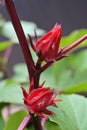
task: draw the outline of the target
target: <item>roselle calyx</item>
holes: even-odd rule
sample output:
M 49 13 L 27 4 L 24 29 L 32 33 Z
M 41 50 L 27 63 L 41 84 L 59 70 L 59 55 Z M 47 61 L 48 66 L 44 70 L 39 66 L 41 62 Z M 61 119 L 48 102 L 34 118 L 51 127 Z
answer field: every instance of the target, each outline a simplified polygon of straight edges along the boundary
M 42 117 L 47 118 L 47 115 L 45 114 L 52 114 L 54 113 L 50 111 L 46 108 L 49 106 L 51 106 L 55 104 L 55 103 L 61 101 L 57 99 L 55 99 L 56 97 L 59 93 L 59 91 L 55 92 L 54 91 L 50 89 L 50 87 L 45 88 L 42 86 L 38 87 L 38 88 L 33 90 L 28 94 L 24 88 L 22 88 L 22 90 L 24 98 L 24 102 L 26 106 L 27 106 L 29 111 L 31 114 L 35 114 Z M 32 87 L 32 86 L 30 83 L 30 87 Z
M 62 33 L 62 29 L 60 24 L 55 24 L 55 26 L 46 34 L 39 39 L 36 43 L 32 45 L 33 50 L 34 50 L 40 59 L 41 60 L 43 60 L 47 62 L 53 61 L 57 59 L 58 55 L 58 54 L 60 51 L 59 47 Z

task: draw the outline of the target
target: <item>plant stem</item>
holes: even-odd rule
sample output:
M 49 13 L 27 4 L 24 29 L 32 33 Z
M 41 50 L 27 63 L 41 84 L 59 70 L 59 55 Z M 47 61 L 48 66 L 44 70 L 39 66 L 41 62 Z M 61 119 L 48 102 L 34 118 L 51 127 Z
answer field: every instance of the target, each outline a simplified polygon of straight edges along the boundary
M 21 46 L 24 56 L 27 66 L 30 78 L 31 81 L 33 77 L 34 79 L 34 87 L 35 89 L 39 87 L 39 83 L 40 73 L 38 73 L 38 71 L 40 67 L 41 66 L 37 65 L 35 67 L 34 62 L 31 55 L 30 50 L 28 46 L 28 44 L 23 30 L 19 19 L 17 14 L 15 8 L 14 4 L 12 0 L 5 0 L 5 4 L 7 8 L 9 14 L 13 25 L 16 33 L 19 40 L 19 42 Z M 39 117 L 34 117 L 33 115 L 33 119 L 35 130 L 44 130 L 44 129 L 41 124 L 41 118 Z M 19 127 L 19 130 L 23 130 L 21 129 L 24 128 L 29 119 L 27 117 L 27 122 L 25 118 L 23 123 L 21 124 L 24 124 Z
M 33 121 L 35 129 L 36 130 L 44 130 L 43 126 L 42 128 L 41 119 L 42 121 L 41 117 L 40 117 L 36 116 L 38 117 L 33 117 Z
M 34 85 L 35 89 L 37 89 L 39 85 L 40 76 L 41 72 L 40 74 L 39 71 L 41 67 L 41 61 L 40 63 L 38 59 L 36 66 L 36 74 L 35 72 L 33 77 L 34 79 Z
M 83 36 L 78 40 L 66 48 L 65 47 L 65 51 L 64 49 L 62 53 L 65 54 L 70 51 L 77 46 L 82 42 L 87 39 L 87 34 L 86 34 Z
M 39 73 L 41 73 L 54 63 L 52 60 L 51 62 L 49 62 L 44 65 L 40 68 Z
M 16 33 L 19 40 L 19 42 L 21 46 L 24 56 L 27 66 L 30 78 L 31 78 L 32 72 L 34 72 L 34 68 L 35 68 L 33 60 L 29 49 L 25 35 L 22 27 L 20 21 L 16 12 L 16 10 L 14 4 L 12 0 L 5 0 L 5 4 L 7 8 L 8 12 L 10 16 L 10 18 L 14 27 Z

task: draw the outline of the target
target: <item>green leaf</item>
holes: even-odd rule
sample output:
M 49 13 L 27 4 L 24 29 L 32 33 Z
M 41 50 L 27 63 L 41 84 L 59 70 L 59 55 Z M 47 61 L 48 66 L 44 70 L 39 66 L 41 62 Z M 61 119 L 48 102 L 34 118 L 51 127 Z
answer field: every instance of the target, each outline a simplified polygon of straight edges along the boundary
M 11 45 L 12 45 L 12 41 L 9 40 L 9 41 L 0 42 L 0 51 L 3 51 Z
M 48 87 L 49 85 L 49 87 L 56 88 L 56 84 L 54 74 L 53 76 L 54 72 L 53 74 L 53 68 L 51 67 L 49 68 L 44 72 L 41 74 L 40 84 L 41 83 L 44 81 L 46 81 L 44 86 Z
M 26 65 L 27 64 L 21 63 L 20 64 L 16 64 L 13 68 L 14 74 L 15 75 L 11 78 L 17 82 L 21 82 L 20 83 L 24 82 L 28 82 L 28 71 Z
M 23 97 L 21 89 L 21 86 L 16 82 L 12 80 L 3 80 L 5 81 L 1 81 L 0 84 L 0 102 L 9 103 L 18 103 L 23 104 Z
M 78 92 L 87 91 L 87 51 L 85 51 L 87 50 L 83 51 L 74 55 L 72 55 L 69 57 L 62 60 L 55 64 L 54 63 L 53 70 L 53 75 L 56 83 L 56 87 L 57 87 L 61 89 L 65 91 L 64 92 L 72 93 L 73 92 Z
M 4 130 L 17 130 L 19 126 L 22 121 L 27 115 L 28 114 L 27 111 L 23 110 L 20 111 L 15 113 L 11 115 L 6 123 Z
M 55 112 L 55 114 L 53 115 L 49 115 L 50 122 L 51 121 L 55 123 L 59 125 L 58 126 L 61 128 L 57 130 L 86 130 L 87 128 L 86 121 L 87 123 L 87 99 L 85 97 L 73 94 L 71 95 L 65 95 L 67 96 L 63 95 L 61 97 L 61 102 L 56 104 L 58 106 L 56 107 L 51 107 L 50 110 Z
M 87 34 L 87 29 L 81 29 L 73 31 L 70 35 L 66 36 L 63 37 L 61 41 L 61 44 L 59 45 L 63 46 L 67 46 L 71 44 L 86 34 Z M 82 47 L 87 46 L 87 40 L 86 40 L 83 42 L 78 46 L 76 47 L 78 48 Z M 76 48 L 75 47 L 75 49 L 76 49 Z
M 32 123 L 28 125 L 28 128 L 23 129 L 25 130 L 36 130 L 34 128 L 34 124 Z
M 46 121 L 46 130 L 61 130 L 58 124 L 55 123 L 50 121 Z
M 4 103 L 0 103 L 0 112 L 2 109 L 6 104 Z
M 37 35 L 38 36 L 40 36 L 44 34 L 45 32 L 45 31 L 39 28 L 36 27 L 38 26 L 34 23 L 33 22 L 21 21 L 22 26 L 25 34 L 27 36 L 29 33 L 33 38 L 34 36 L 34 29 L 36 29 Z M 2 28 L 2 34 L 12 40 L 13 42 L 18 43 L 17 37 L 13 27 L 10 21 L 6 22 Z
M 68 57 L 59 61 L 58 62 L 53 64 L 53 66 L 47 69 L 41 76 L 41 82 L 47 80 L 47 82 L 46 81 L 45 86 L 50 86 L 50 87 L 63 90 L 64 93 L 69 93 L 84 92 L 82 91 L 87 92 L 87 50 L 83 50 L 85 51 L 80 51 L 80 52 L 76 54 L 72 54 Z M 47 76 L 47 79 L 46 78 Z
M 0 111 L 0 130 L 3 130 L 4 126 L 4 122 Z

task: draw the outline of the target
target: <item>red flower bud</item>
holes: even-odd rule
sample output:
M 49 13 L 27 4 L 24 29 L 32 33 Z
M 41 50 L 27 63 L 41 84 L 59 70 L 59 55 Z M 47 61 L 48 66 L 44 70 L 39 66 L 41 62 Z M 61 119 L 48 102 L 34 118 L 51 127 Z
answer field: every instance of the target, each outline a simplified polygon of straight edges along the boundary
M 54 103 L 59 101 L 60 100 L 55 100 L 55 98 L 58 94 L 58 92 L 54 93 L 53 90 L 52 91 L 49 87 L 47 88 L 39 88 L 31 91 L 30 94 L 27 94 L 25 89 L 23 87 L 22 89 L 24 98 L 24 102 L 28 107 L 30 113 L 32 114 L 36 113 L 39 117 L 40 116 L 47 118 L 48 117 L 44 114 L 52 114 L 54 113 L 46 109 L 48 106 L 54 105 Z
M 68 56 L 68 52 L 75 48 L 77 46 L 82 42 L 87 39 L 87 34 L 86 34 L 82 37 L 72 44 L 68 46 L 64 47 L 58 47 L 60 46 L 60 42 L 62 33 L 62 29 L 60 24 L 58 25 L 57 23 L 48 33 L 43 36 L 42 36 L 38 41 L 36 37 L 35 38 L 36 43 L 34 45 L 31 38 L 29 34 L 29 36 L 30 42 L 33 49 L 35 51 L 39 58 L 39 61 L 42 61 L 43 60 L 47 62 L 51 62 L 51 63 L 53 62 L 61 59 Z M 35 35 L 36 36 L 36 32 Z
M 59 51 L 59 47 L 62 31 L 62 29 L 60 24 L 58 25 L 57 23 L 52 29 L 51 31 L 50 31 L 38 40 L 36 44 L 33 45 L 33 49 L 34 49 L 41 60 L 45 60 L 47 62 L 51 61 L 55 61 L 57 59 Z

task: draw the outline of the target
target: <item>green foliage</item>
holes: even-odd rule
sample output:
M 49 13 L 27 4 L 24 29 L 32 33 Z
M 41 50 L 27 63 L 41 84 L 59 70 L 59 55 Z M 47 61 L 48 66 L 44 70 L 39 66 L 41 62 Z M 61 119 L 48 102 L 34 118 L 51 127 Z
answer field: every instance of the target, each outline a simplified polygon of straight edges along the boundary
M 0 42 L 0 51 L 4 51 L 5 49 L 11 45 L 12 45 L 12 41 L 9 40 L 9 41 Z
M 5 124 L 1 114 L 1 111 L 0 113 L 0 130 L 3 130 L 4 126 L 4 124 Z
M 79 53 L 74 53 L 76 54 L 70 53 L 70 56 L 66 58 L 61 60 L 62 61 L 59 61 L 52 66 L 54 67 L 52 67 L 47 70 L 42 74 L 41 81 L 47 79 L 45 78 L 47 75 L 48 79 L 47 77 L 48 82 L 47 85 L 51 87 L 51 86 L 54 87 L 61 89 L 66 93 L 70 93 L 87 91 L 87 50 L 82 50 L 84 51 L 79 51 Z M 61 43 L 60 45 L 63 46 L 67 46 L 71 44 L 80 38 L 85 34 L 87 34 L 87 29 L 80 29 L 82 30 L 77 30 L 73 32 L 69 35 L 62 38 Z M 87 40 L 84 41 L 84 42 L 80 44 L 77 48 L 78 49 L 82 47 L 86 47 L 87 45 Z
M 22 94 L 21 87 L 18 83 L 12 80 L 4 80 L 0 82 L 0 102 L 11 103 L 20 103 L 18 104 L 23 103 L 23 98 Z
M 87 100 L 86 98 L 82 96 L 76 95 L 72 94 L 74 95 L 61 95 L 60 100 L 61 98 L 61 102 L 56 104 L 58 108 L 54 107 L 51 107 L 50 110 L 51 110 L 56 113 L 53 115 L 49 115 L 49 117 L 50 121 L 51 121 L 57 124 L 58 126 L 58 130 L 80 130 L 78 129 L 82 130 L 86 130 L 87 128 L 86 121 L 87 123 Z
M 41 81 L 41 82 L 47 79 L 46 78 L 46 76 L 48 81 L 49 82 L 45 83 L 45 86 L 55 87 L 57 89 L 61 89 L 66 93 L 83 92 L 83 91 L 86 92 L 87 90 L 87 61 L 86 59 L 87 53 L 86 49 L 85 51 L 82 51 L 82 52 L 75 55 L 72 55 L 69 57 L 60 61 L 61 62 L 56 63 L 46 71 L 42 74 Z M 8 84 L 8 82 L 6 81 L 1 82 L 0 87 L 0 91 L 1 95 L 3 94 L 2 98 L 1 97 L 0 101 L 4 100 L 9 102 L 22 103 L 19 101 L 22 101 L 22 96 L 20 86 L 17 82 L 25 82 L 28 84 L 28 75 L 27 71 L 26 66 L 25 64 L 19 64 L 14 67 L 14 70 L 15 74 L 12 79 L 14 79 L 16 81 L 15 85 L 14 83 Z M 11 94 L 14 90 L 14 93 L 11 95 L 10 93 L 10 96 L 15 97 L 15 99 L 9 98 L 9 94 L 5 94 L 8 92 L 4 92 L 6 91 L 11 92 Z M 17 101 L 17 96 L 19 97 Z M 10 86 L 11 87 L 6 87 L 6 86 Z M 16 92 L 16 96 L 15 95 L 15 91 Z M 14 100 L 15 101 L 10 101 L 13 100 Z M 1 89 L 2 88 L 3 86 L 3 89 Z M 8 96 L 8 98 L 6 97 L 7 96 Z M 16 91 L 17 90 L 17 93 Z M 5 98 L 4 96 L 5 95 Z
M 22 121 L 27 115 L 28 114 L 27 111 L 23 110 L 20 111 L 15 113 L 11 115 L 6 123 L 4 130 L 17 130 L 17 129 Z
M 62 100 L 58 103 L 56 103 L 56 106 L 58 107 L 51 107 L 47 108 L 50 109 L 50 110 L 55 112 L 55 114 L 53 115 L 49 115 L 49 121 L 46 122 L 46 130 L 48 129 L 53 130 L 54 127 L 55 129 L 56 130 L 78 130 L 78 129 L 82 130 L 86 130 L 87 128 L 86 124 L 85 126 L 87 119 L 87 99 L 85 97 L 73 94 L 74 95 L 62 95 L 59 97 L 58 95 L 59 100 L 60 99 Z M 17 112 L 11 115 L 8 120 L 5 126 L 4 130 L 17 130 L 17 129 L 19 125 L 27 114 L 27 112 L 23 110 L 18 112 Z M 33 125 L 29 125 L 29 128 L 26 129 L 28 130 L 28 129 L 34 130 Z M 15 125 L 10 125 L 13 124 Z
M 64 91 L 69 93 L 70 91 L 71 93 L 74 92 L 87 91 L 87 50 L 83 51 L 74 55 L 71 55 L 71 56 L 67 58 L 62 60 L 53 66 L 53 74 L 54 72 L 53 76 L 55 77 L 55 82 L 57 83 L 57 87 L 58 87 L 64 90 Z
M 45 71 L 42 75 L 41 80 L 41 82 L 47 79 L 46 78 L 46 76 L 48 81 L 45 85 L 45 86 L 49 86 L 54 88 L 54 87 L 58 89 L 62 89 L 65 93 L 70 93 L 87 91 L 87 49 L 76 54 L 70 54 L 70 56 L 66 58 L 61 60 L 56 63 L 51 67 Z M 22 103 L 23 102 L 22 97 L 23 99 L 22 94 L 20 86 L 18 83 L 18 82 L 20 83 L 27 82 L 27 85 L 29 85 L 28 80 L 28 76 L 27 69 L 25 64 L 18 64 L 20 65 L 15 65 L 14 70 L 15 73 L 13 77 L 11 78 L 16 81 L 14 82 L 10 80 L 2 81 L 0 84 L 0 96 L 1 94 L 0 102 L 20 103 Z M 12 82 L 9 82 L 10 81 Z
M 70 35 L 66 36 L 63 37 L 61 41 L 61 44 L 59 45 L 63 46 L 67 46 L 71 44 L 86 34 L 87 34 L 87 29 L 81 29 L 73 31 Z M 86 39 L 83 43 L 76 47 L 78 48 L 82 47 L 87 46 L 87 41 Z M 76 48 L 75 47 L 75 49 L 76 49 Z
M 23 83 L 24 82 L 28 82 L 28 73 L 26 65 L 27 64 L 21 63 L 19 64 L 18 64 L 13 67 L 14 74 L 15 75 L 11 78 L 17 82 Z
M 43 80 L 47 80 L 47 81 L 44 86 L 48 86 L 54 88 L 63 90 L 63 92 L 67 94 L 68 92 L 70 95 L 64 95 L 58 96 L 58 100 L 60 97 L 61 101 L 62 102 L 56 103 L 56 107 L 51 107 L 47 108 L 49 109 L 56 113 L 53 115 L 49 115 L 49 121 L 47 121 L 45 126 L 46 130 L 50 129 L 51 130 L 55 129 L 56 130 L 79 130 L 77 129 L 83 130 L 87 130 L 87 124 L 86 126 L 87 116 L 87 98 L 78 95 L 72 94 L 70 94 L 71 93 L 87 92 L 87 50 L 86 50 L 75 53 L 71 53 L 70 56 L 57 62 L 51 67 L 44 72 L 41 76 L 41 84 Z M 15 75 L 10 78 L 12 79 L 8 79 L 1 81 L 0 82 L 0 108 L 4 107 L 3 106 L 3 103 L 6 103 L 23 104 L 23 97 L 20 83 L 25 86 L 22 87 L 24 87 L 29 86 L 28 75 L 27 69 L 25 64 L 19 64 L 14 66 L 13 70 Z M 9 41 L 5 41 L 0 43 L 0 51 L 3 51 L 8 47 L 14 43 L 18 42 L 16 35 L 13 28 L 11 24 L 11 22 L 3 22 L 3 18 L 0 22 L 0 33 L 10 39 Z M 11 115 L 6 123 L 5 125 L 4 122 L 0 110 L 0 130 L 11 130 L 17 130 L 17 129 L 21 122 L 27 114 L 26 110 L 22 110 L 20 111 L 15 113 Z M 77 30 L 73 32 L 68 36 L 63 37 L 61 41 L 61 46 L 67 46 L 74 42 L 84 35 L 85 34 L 87 34 L 87 29 L 80 29 L 82 30 Z M 34 29 L 36 28 L 37 35 L 40 36 L 44 34 L 45 32 L 44 30 L 37 28 L 36 24 L 31 22 L 21 21 L 24 31 L 25 35 L 30 34 L 33 38 L 34 36 Z M 87 40 L 86 40 L 76 48 L 78 48 L 85 47 L 87 46 Z M 26 130 L 34 130 L 34 128 L 32 124 L 28 126 L 30 127 L 25 129 Z M 36 62 L 36 59 L 35 54 L 32 55 Z M 4 76 L 2 74 L 4 73 L 0 72 L 0 77 Z M 4 129 L 4 124 L 5 126 L 5 128 Z
M 46 130 L 60 130 L 60 126 L 59 128 L 58 124 L 55 123 L 48 120 L 47 122 L 46 120 L 45 128 L 46 126 Z
M 83 50 L 85 51 L 82 51 L 76 54 L 72 54 L 68 57 L 59 61 L 56 63 L 42 74 L 41 81 L 44 80 L 42 81 L 46 80 L 46 76 L 48 81 L 47 85 L 51 87 L 51 86 L 62 90 L 66 93 L 83 92 L 83 91 L 87 92 L 87 50 Z
M 29 33 L 33 38 L 34 36 L 34 29 L 36 29 L 37 35 L 38 36 L 40 36 L 44 34 L 45 32 L 45 31 L 39 28 L 36 27 L 38 26 L 34 23 L 33 22 L 21 21 L 22 26 L 25 34 L 27 36 Z M 5 22 L 3 27 L 2 25 L 2 30 L 1 34 L 2 34 L 13 41 L 13 42 L 18 43 L 18 40 L 16 34 L 12 25 L 10 21 L 7 22 Z

